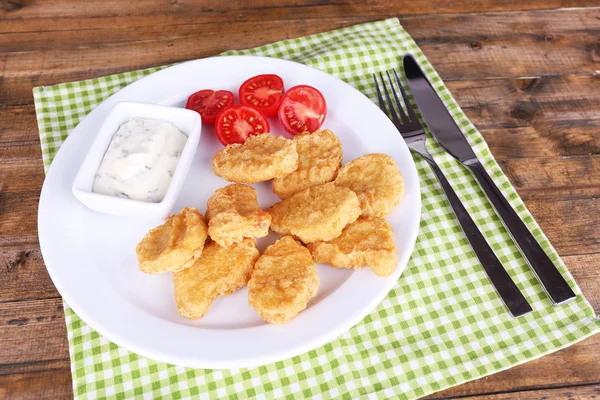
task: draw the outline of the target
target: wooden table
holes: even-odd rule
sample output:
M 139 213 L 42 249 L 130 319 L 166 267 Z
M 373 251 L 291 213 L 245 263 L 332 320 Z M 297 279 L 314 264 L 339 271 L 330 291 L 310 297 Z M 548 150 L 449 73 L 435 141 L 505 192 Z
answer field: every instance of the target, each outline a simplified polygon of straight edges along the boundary
M 104 2 L 0 0 L 0 398 L 68 398 L 72 396 L 68 349 L 61 298 L 47 274 L 38 246 L 36 212 L 44 175 L 31 88 L 215 55 L 227 49 L 244 48 L 395 16 L 419 44 L 475 125 L 480 129 L 500 164 L 598 312 L 600 305 L 600 1 L 589 0 L 411 1 L 342 0 L 333 2 L 324 0 L 231 2 L 210 1 L 194 4 L 190 1 L 113 0 Z M 497 399 L 584 398 L 600 397 L 600 334 L 569 348 L 513 369 L 432 395 L 436 398 L 481 397 Z

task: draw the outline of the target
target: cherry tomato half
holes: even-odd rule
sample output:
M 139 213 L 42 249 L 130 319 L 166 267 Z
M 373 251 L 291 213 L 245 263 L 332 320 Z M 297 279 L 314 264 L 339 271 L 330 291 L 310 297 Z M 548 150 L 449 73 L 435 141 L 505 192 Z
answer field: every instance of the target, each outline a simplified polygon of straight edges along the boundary
M 270 126 L 266 117 L 259 111 L 251 107 L 243 105 L 235 105 L 221 112 L 217 118 L 215 125 L 217 137 L 223 145 L 238 143 L 242 144 L 251 135 L 256 135 L 265 133 L 270 131 Z
M 232 106 L 234 102 L 234 95 L 232 92 L 225 90 L 219 90 L 215 91 L 210 89 L 204 89 L 192 94 L 188 99 L 185 108 L 196 111 L 201 115 L 203 124 L 214 124 L 217 117 L 220 112 Z
M 262 112 L 265 116 L 270 117 L 276 115 L 283 96 L 284 90 L 283 80 L 278 76 L 273 74 L 263 74 L 251 78 L 245 81 L 239 88 L 239 93 L 240 103 L 246 105 L 253 107 Z
M 325 100 L 322 94 L 316 88 L 306 85 L 293 86 L 288 90 L 283 98 L 278 114 L 279 120 L 287 132 L 293 135 L 309 132 L 312 133 L 320 128 L 326 116 L 327 109 Z

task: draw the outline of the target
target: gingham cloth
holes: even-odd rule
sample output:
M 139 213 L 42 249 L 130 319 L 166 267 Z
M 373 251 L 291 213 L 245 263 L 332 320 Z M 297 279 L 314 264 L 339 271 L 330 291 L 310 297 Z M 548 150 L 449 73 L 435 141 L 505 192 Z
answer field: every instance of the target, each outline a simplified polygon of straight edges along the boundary
M 509 368 L 573 344 L 599 331 L 600 321 L 554 250 L 493 158 L 482 136 L 466 117 L 416 44 L 395 18 L 296 39 L 283 41 L 249 50 L 229 51 L 225 55 L 255 55 L 288 59 L 314 67 L 344 80 L 375 101 L 372 73 L 400 67 L 401 54 L 411 53 L 416 57 L 490 174 L 578 295 L 576 301 L 554 308 L 473 177 L 431 138 L 428 145 L 447 177 L 511 276 L 533 307 L 533 312 L 518 319 L 511 317 L 471 249 L 433 173 L 423 160 L 415 155 L 422 191 L 422 217 L 419 235 L 411 260 L 397 284 L 381 304 L 362 321 L 334 341 L 300 356 L 252 369 L 217 370 L 193 369 L 163 363 L 142 357 L 105 339 L 84 322 L 65 304 L 75 398 L 304 398 L 341 398 L 345 399 L 394 397 L 412 399 Z M 155 68 L 101 78 L 33 89 L 44 162 L 46 168 L 69 133 L 96 105 L 130 83 L 159 69 Z

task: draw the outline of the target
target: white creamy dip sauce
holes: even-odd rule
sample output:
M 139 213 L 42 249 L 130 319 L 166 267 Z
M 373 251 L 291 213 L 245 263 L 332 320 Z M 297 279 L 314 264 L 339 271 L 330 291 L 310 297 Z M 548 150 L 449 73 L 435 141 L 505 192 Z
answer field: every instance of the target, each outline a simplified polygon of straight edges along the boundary
M 187 137 L 172 124 L 161 120 L 133 118 L 121 126 L 114 135 L 96 174 L 93 186 L 93 192 L 119 197 L 123 197 L 148 202 L 159 202 L 163 200 L 173 176 L 186 141 Z

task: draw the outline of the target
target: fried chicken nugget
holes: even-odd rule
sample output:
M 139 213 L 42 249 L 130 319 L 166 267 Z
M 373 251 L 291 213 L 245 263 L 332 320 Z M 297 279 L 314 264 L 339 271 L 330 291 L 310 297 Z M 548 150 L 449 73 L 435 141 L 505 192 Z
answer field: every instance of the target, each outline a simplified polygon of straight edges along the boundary
M 221 246 L 226 246 L 242 241 L 243 237 L 258 238 L 267 236 L 272 217 L 266 212 L 261 210 L 258 203 L 256 190 L 250 186 L 242 184 L 232 184 L 222 188 L 218 189 L 208 201 L 206 214 L 209 236 Z
M 136 251 L 140 270 L 148 274 L 156 274 L 181 270 L 191 266 L 196 259 L 201 255 L 208 233 L 207 225 L 203 217 L 198 210 L 192 207 L 186 207 L 179 212 L 171 216 L 161 225 L 149 231 L 136 247 Z
M 398 205 L 403 195 L 404 189 L 404 182 L 403 177 L 398 167 L 393 158 L 384 154 L 374 153 L 362 156 L 342 166 L 335 181 L 335 185 L 346 187 L 352 190 L 357 194 L 361 204 L 362 215 L 367 216 L 384 216 L 389 214 L 394 207 Z
M 306 308 L 308 301 L 317 294 L 320 281 L 309 251 L 290 236 L 286 236 L 269 246 L 256 263 L 252 276 L 248 284 L 249 296 L 249 303 L 265 321 L 274 324 L 285 324 Z
M 260 256 L 253 239 L 247 238 L 238 243 L 225 247 L 220 246 L 215 242 L 208 242 L 202 254 L 191 267 L 173 274 L 174 292 L 178 311 L 182 316 L 192 319 L 198 319 L 204 316 L 210 308 L 212 303 L 216 298 L 230 294 L 245 286 L 250 278 L 254 264 Z
M 244 144 L 231 144 L 216 153 L 212 161 L 212 169 L 215 174 L 229 181 L 251 184 L 285 176 L 295 170 L 298 166 L 298 154 L 296 150 L 296 143 L 283 137 L 278 137 L 265 133 L 249 137 Z
M 381 217 L 360 217 L 357 221 L 345 227 L 340 236 L 328 242 L 320 241 L 306 245 L 310 251 L 315 262 L 328 264 L 336 268 L 359 269 L 366 266 L 370 267 L 378 276 L 388 276 L 392 274 L 398 264 L 398 253 L 391 226 Z
M 282 199 L 288 198 L 294 194 L 310 187 L 329 182 L 334 180 L 341 165 L 342 161 L 342 146 L 336 135 L 328 129 L 294 136 L 293 141 L 296 142 L 298 155 L 298 168 L 290 174 L 280 178 L 275 178 L 272 183 L 272 189 L 274 193 Z
M 358 196 L 352 191 L 331 182 L 309 188 L 275 204 L 267 210 L 272 218 L 271 229 L 282 235 L 292 235 L 307 243 L 323 240 L 330 240 L 340 235 L 346 225 L 355 221 L 360 215 L 361 211 Z

